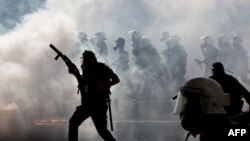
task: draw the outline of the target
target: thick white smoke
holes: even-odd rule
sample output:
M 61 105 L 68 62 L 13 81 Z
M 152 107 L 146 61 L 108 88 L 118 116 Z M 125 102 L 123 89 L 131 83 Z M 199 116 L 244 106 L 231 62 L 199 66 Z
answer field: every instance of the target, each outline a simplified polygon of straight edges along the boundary
M 202 35 L 207 34 L 217 38 L 219 33 L 227 34 L 230 36 L 236 33 L 242 36 L 245 40 L 243 44 L 248 51 L 249 41 L 249 29 L 250 21 L 248 17 L 249 13 L 250 3 L 246 0 L 226 0 L 222 1 L 212 0 L 208 1 L 198 0 L 153 0 L 85 0 L 48 0 L 43 3 L 34 1 L 34 11 L 29 10 L 20 15 L 20 10 L 23 11 L 27 10 L 25 3 L 20 3 L 19 10 L 14 9 L 10 9 L 14 15 L 18 15 L 19 20 L 14 20 L 10 22 L 0 22 L 0 66 L 0 140 L 17 140 L 19 136 L 21 139 L 28 135 L 30 139 L 37 139 L 29 134 L 34 133 L 33 119 L 54 118 L 69 118 L 73 112 L 76 105 L 80 104 L 80 96 L 74 95 L 77 91 L 77 86 L 75 78 L 68 74 L 66 65 L 61 60 L 57 61 L 54 60 L 55 54 L 48 46 L 52 43 L 79 65 L 79 54 L 75 55 L 73 52 L 79 40 L 77 36 L 79 31 L 84 31 L 90 39 L 96 31 L 101 31 L 106 33 L 110 56 L 108 60 L 112 63 L 115 59 L 112 55 L 112 48 L 115 40 L 119 37 L 124 37 L 126 40 L 126 46 L 130 52 L 131 35 L 127 32 L 133 29 L 137 29 L 150 39 L 155 48 L 160 52 L 165 48 L 165 44 L 159 41 L 161 34 L 164 30 L 172 34 L 177 34 L 182 38 L 182 42 L 188 53 L 188 65 L 186 78 L 190 78 L 203 75 L 194 62 L 194 58 L 202 58 L 199 39 Z M 115 95 L 117 92 L 124 93 L 128 87 L 122 87 L 122 82 L 119 86 L 119 90 L 115 88 L 112 96 L 115 100 L 120 98 Z M 6 16 L 5 11 L 0 11 L 0 18 L 10 20 L 2 17 Z M 120 116 L 130 114 L 124 109 Z M 122 106 L 116 105 L 116 109 L 122 109 Z M 148 113 L 154 113 L 153 108 Z M 66 138 L 66 132 L 61 138 Z M 6 5 L 7 1 L 0 1 Z M 46 139 L 54 139 L 52 136 Z M 18 134 L 14 138 L 13 134 Z M 15 3 L 15 1 L 8 1 L 10 2 Z

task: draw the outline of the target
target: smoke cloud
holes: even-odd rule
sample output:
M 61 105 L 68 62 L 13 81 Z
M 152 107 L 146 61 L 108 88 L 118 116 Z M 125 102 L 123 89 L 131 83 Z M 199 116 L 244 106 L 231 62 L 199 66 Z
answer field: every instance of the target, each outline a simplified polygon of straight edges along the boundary
M 222 1 L 212 0 L 208 1 L 196 0 L 187 1 L 185 0 L 178 0 L 174 1 L 168 0 L 108 0 L 104 1 L 98 0 L 32 0 L 23 0 L 21 3 L 14 0 L 0 0 L 0 65 L 0 140 L 6 141 L 23 140 L 58 140 L 67 138 L 67 122 L 64 121 L 70 118 L 76 106 L 80 104 L 80 96 L 76 95 L 77 89 L 77 83 L 74 77 L 68 74 L 67 68 L 62 60 L 55 61 L 54 58 L 56 54 L 49 48 L 49 44 L 53 44 L 73 61 L 80 69 L 80 53 L 74 53 L 79 43 L 78 32 L 83 31 L 91 38 L 97 31 L 101 31 L 106 34 L 110 64 L 116 60 L 112 48 L 115 44 L 115 40 L 120 36 L 126 39 L 126 47 L 130 54 L 130 66 L 133 65 L 130 43 L 131 41 L 131 34 L 127 34 L 129 30 L 137 29 L 151 40 L 154 47 L 158 50 L 161 55 L 166 45 L 159 40 L 162 32 L 167 31 L 171 34 L 176 34 L 180 36 L 183 44 L 188 54 L 188 62 L 186 79 L 202 76 L 202 72 L 194 62 L 194 58 L 203 58 L 200 48 L 200 37 L 206 34 L 217 38 L 219 33 L 223 33 L 229 36 L 236 34 L 241 35 L 244 39 L 243 46 L 249 51 L 248 47 L 250 43 L 249 39 L 250 21 L 249 17 L 250 13 L 250 3 L 246 0 L 226 0 Z M 154 83 L 147 84 L 155 87 L 156 93 L 161 93 L 153 100 L 158 102 L 162 108 L 161 114 L 155 112 L 159 105 L 152 102 L 151 106 L 143 109 L 131 101 L 131 93 L 139 91 L 139 86 L 133 89 L 125 82 L 136 81 L 140 81 L 140 76 L 131 78 L 126 74 L 121 74 L 122 80 L 128 78 L 129 80 L 119 84 L 112 89 L 113 107 L 115 125 L 118 129 L 113 133 L 120 138 L 126 133 L 118 130 L 120 126 L 131 130 L 131 132 L 127 133 L 127 137 L 136 136 L 135 133 L 144 134 L 138 131 L 144 131 L 148 128 L 154 128 L 154 126 L 150 126 L 148 122 L 134 123 L 136 120 L 167 120 L 178 121 L 178 117 L 171 116 L 172 107 L 167 107 L 163 102 L 170 99 L 173 94 L 165 94 L 164 88 Z M 89 139 L 85 135 L 91 139 L 100 140 L 91 122 L 87 121 L 80 128 L 82 135 L 78 138 L 85 139 Z M 34 122 L 41 122 L 41 119 L 47 120 L 56 119 L 62 121 L 62 125 L 48 126 L 37 126 Z M 165 140 L 169 139 L 171 135 L 159 136 L 160 133 L 154 136 L 160 137 L 154 140 Z M 180 130 L 180 125 L 174 125 L 167 123 L 162 125 L 173 127 Z M 137 129 L 136 125 L 145 129 Z M 131 67 L 131 73 L 135 69 Z M 161 56 L 163 63 L 165 59 Z M 172 84 L 168 84 L 169 89 Z M 181 140 L 181 137 L 175 140 Z M 153 140 L 152 137 L 147 140 Z M 183 132 L 178 135 L 182 136 Z M 156 133 L 152 130 L 152 134 Z

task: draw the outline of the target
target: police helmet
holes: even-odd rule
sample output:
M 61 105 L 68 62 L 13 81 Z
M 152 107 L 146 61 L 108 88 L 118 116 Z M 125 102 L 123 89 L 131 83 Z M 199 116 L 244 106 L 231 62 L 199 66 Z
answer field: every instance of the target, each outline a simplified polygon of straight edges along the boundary
M 97 32 L 93 35 L 95 36 L 99 38 L 99 39 L 106 40 L 105 33 L 103 32 Z
M 224 34 L 219 34 L 218 36 L 218 40 L 217 38 L 218 42 L 226 43 L 224 42 L 229 42 L 229 38 Z
M 175 39 L 179 42 L 181 41 L 181 37 L 180 36 L 176 34 L 172 34 L 171 36 L 170 34 L 170 38 L 174 38 Z
M 178 44 L 178 40 L 177 40 L 174 38 L 169 38 L 166 42 L 166 43 L 169 47 L 173 47 L 177 45 Z
M 137 30 L 132 30 L 127 33 L 132 33 L 132 38 L 131 36 L 132 40 L 132 41 L 142 38 L 142 34 Z
M 192 97 L 196 97 L 198 101 L 196 102 L 200 104 L 200 108 L 203 113 L 212 114 L 221 113 L 225 113 L 224 106 L 228 106 L 230 104 L 229 95 L 223 92 L 223 91 L 219 83 L 212 79 L 208 78 L 199 77 L 190 80 L 186 82 L 186 83 L 181 89 L 178 93 L 177 98 L 177 99 L 174 110 L 174 114 L 179 114 L 187 112 L 189 112 L 187 108 L 188 102 L 190 102 Z M 196 108 L 198 107 L 193 107 Z
M 205 43 L 209 45 L 213 45 L 215 42 L 215 40 L 213 39 L 214 38 L 208 35 L 203 35 L 205 36 L 200 37 L 200 41 L 201 39 L 202 43 Z
M 148 38 L 144 36 L 144 38 L 143 36 L 140 42 L 140 46 L 142 47 L 146 47 L 151 46 L 151 42 Z
M 242 37 L 237 35 L 233 35 L 233 43 L 238 43 L 239 44 L 243 42 L 243 38 Z

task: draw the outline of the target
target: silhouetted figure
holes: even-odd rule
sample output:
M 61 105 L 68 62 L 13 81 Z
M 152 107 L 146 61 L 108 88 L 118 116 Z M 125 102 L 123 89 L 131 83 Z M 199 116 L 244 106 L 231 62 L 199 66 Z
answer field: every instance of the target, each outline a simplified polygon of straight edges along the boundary
M 250 84 L 250 78 L 249 80 L 248 75 L 250 72 L 249 67 L 249 63 L 248 59 L 249 59 L 247 50 L 243 47 L 242 42 L 243 44 L 243 38 L 241 36 L 235 35 L 234 35 L 232 39 L 233 55 L 232 63 L 233 62 L 234 64 L 234 66 L 233 70 L 234 74 L 238 77 L 244 82 L 247 84 Z
M 204 57 L 204 59 L 202 60 L 197 59 L 195 60 L 198 64 L 198 65 L 202 66 L 201 65 L 203 62 L 205 66 L 205 69 L 204 76 L 207 77 L 209 76 L 211 71 L 210 70 L 211 67 L 213 63 L 217 61 L 218 57 L 218 49 L 214 47 L 214 42 L 215 42 L 213 38 L 211 36 L 205 35 L 200 38 L 201 40 L 201 46 L 200 46 L 202 53 Z
M 116 51 L 117 51 L 116 54 L 118 55 L 117 60 L 116 59 L 114 63 L 113 61 L 113 64 L 118 71 L 121 72 L 127 71 L 129 68 L 129 54 L 127 50 L 126 50 L 124 46 L 125 46 L 125 39 L 120 37 L 120 39 L 119 37 L 116 41 L 115 39 L 116 45 L 116 46 L 112 48 Z
M 244 98 L 248 104 L 249 106 L 250 102 L 250 94 L 246 88 L 244 88 L 244 86 L 238 82 L 238 80 L 232 76 L 225 73 L 223 64 L 219 62 L 214 62 L 211 69 L 212 71 L 212 76 L 209 77 L 211 78 L 218 82 L 221 86 L 224 92 L 229 94 L 230 98 L 230 106 L 226 106 L 225 109 L 227 114 L 232 115 L 234 115 L 242 112 L 243 103 L 244 103 L 243 99 L 241 98 Z
M 109 97 L 110 93 L 110 87 L 116 84 L 120 81 L 117 75 L 108 67 L 105 64 L 97 62 L 95 55 L 92 51 L 87 51 L 85 50 L 82 55 L 82 66 L 81 64 L 82 72 L 82 82 L 78 86 L 81 92 L 81 105 L 76 108 L 76 110 L 72 116 L 69 121 L 69 128 L 68 141 L 78 141 L 78 128 L 83 121 L 89 117 L 91 117 L 98 132 L 101 137 L 106 141 L 115 141 L 114 137 L 110 133 L 107 128 L 107 117 L 106 113 L 108 108 L 107 101 Z M 76 70 L 70 70 L 69 68 L 69 72 L 73 74 L 77 74 Z

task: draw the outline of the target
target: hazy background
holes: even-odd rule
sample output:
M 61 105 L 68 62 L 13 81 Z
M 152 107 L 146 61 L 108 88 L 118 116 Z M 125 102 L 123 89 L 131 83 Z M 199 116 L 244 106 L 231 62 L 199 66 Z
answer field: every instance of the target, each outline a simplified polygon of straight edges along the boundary
M 200 47 L 200 37 L 206 34 L 217 38 L 219 33 L 224 33 L 230 37 L 234 34 L 238 34 L 242 36 L 244 40 L 243 45 L 249 52 L 250 24 L 250 4 L 249 0 L 211 0 L 207 1 L 199 0 L 153 0 L 83 0 L 0 0 L 0 107 L 0 141 L 27 139 L 37 139 L 36 135 L 42 132 L 48 132 L 49 127 L 34 126 L 34 120 L 47 119 L 64 119 L 68 120 L 77 106 L 80 102 L 80 96 L 75 95 L 77 88 L 77 84 L 73 76 L 69 75 L 65 64 L 60 60 L 54 61 L 55 53 L 49 48 L 49 44 L 52 43 L 59 48 L 62 52 L 66 54 L 79 66 L 79 56 L 72 53 L 79 41 L 76 34 L 80 31 L 85 32 L 90 39 L 96 31 L 106 32 L 107 42 L 111 55 L 115 39 L 123 36 L 126 40 L 126 47 L 131 54 L 130 41 L 131 35 L 127 32 L 133 29 L 137 29 L 150 39 L 155 48 L 160 52 L 165 48 L 165 44 L 159 41 L 162 32 L 167 31 L 171 34 L 177 34 L 182 38 L 182 42 L 188 54 L 188 63 L 186 79 L 202 76 L 202 72 L 194 62 L 194 58 L 202 58 Z M 59 131 L 51 135 L 60 138 L 65 139 L 67 135 L 67 126 L 56 126 L 54 131 Z M 87 121 L 81 128 L 87 136 L 96 137 L 93 125 Z M 119 91 L 113 87 L 113 99 L 119 99 L 116 94 Z M 43 136 L 47 140 L 55 138 L 48 136 Z M 125 116 L 127 112 L 125 108 L 121 114 Z M 112 54 L 108 61 L 113 62 Z M 113 112 L 117 112 L 119 108 L 115 108 Z M 114 107 L 120 106 L 114 103 Z M 120 83 L 117 87 L 122 88 Z M 116 134 L 120 135 L 117 130 Z

